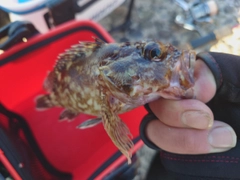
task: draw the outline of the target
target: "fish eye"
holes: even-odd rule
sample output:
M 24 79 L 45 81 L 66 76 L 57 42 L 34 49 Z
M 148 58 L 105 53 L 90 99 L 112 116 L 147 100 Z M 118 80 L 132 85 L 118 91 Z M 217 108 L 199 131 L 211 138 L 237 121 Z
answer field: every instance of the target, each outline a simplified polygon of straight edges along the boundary
M 147 59 L 151 60 L 152 61 L 162 61 L 163 59 L 163 53 L 161 49 L 157 43 L 148 43 L 144 48 L 144 58 Z
M 161 57 L 161 50 L 159 48 L 155 48 L 150 51 L 150 55 L 151 59 L 156 59 Z

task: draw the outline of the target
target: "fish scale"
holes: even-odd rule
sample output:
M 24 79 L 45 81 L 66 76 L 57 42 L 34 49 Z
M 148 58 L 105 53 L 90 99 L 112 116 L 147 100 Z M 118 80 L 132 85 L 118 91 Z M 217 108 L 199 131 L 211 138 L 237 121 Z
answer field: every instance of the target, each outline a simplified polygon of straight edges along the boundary
M 102 121 L 105 130 L 115 145 L 127 158 L 129 163 L 131 163 L 131 150 L 133 147 L 133 143 L 131 139 L 131 134 L 125 123 L 119 118 L 118 114 L 126 112 L 162 97 L 163 98 L 171 99 L 190 98 L 194 97 L 194 80 L 193 73 L 195 57 L 195 52 L 191 50 L 181 50 L 171 45 L 151 40 L 132 43 L 131 42 L 121 43 L 114 43 L 108 44 L 95 37 L 95 42 L 81 42 L 59 55 L 54 69 L 50 72 L 44 83 L 44 87 L 49 94 L 42 95 L 37 98 L 36 105 L 37 109 L 57 107 L 62 107 L 66 109 L 60 114 L 59 119 L 73 119 L 81 113 L 98 116 L 94 119 L 91 119 L 78 126 L 79 129 L 84 129 L 88 127 L 92 127 Z

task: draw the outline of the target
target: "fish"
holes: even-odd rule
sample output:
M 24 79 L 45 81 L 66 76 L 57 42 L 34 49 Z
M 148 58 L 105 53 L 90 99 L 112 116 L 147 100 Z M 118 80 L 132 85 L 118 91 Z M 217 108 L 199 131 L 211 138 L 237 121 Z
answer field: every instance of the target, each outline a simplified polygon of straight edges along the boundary
M 59 116 L 59 120 L 72 120 L 82 113 L 97 116 L 95 118 L 88 120 L 76 127 L 79 129 L 84 129 L 102 123 L 106 132 L 114 144 L 122 153 L 127 159 L 129 165 L 131 163 L 132 151 L 134 145 L 132 141 L 132 136 L 129 129 L 125 123 L 120 119 L 119 115 L 160 98 L 173 99 L 194 98 L 194 66 L 196 59 L 196 54 L 194 50 L 184 49 L 179 49 L 170 44 L 166 44 L 156 40 L 146 40 L 135 42 L 111 43 L 107 43 L 98 38 L 94 37 L 94 41 L 82 42 L 72 46 L 64 52 L 59 55 L 53 69 L 47 76 L 42 86 L 46 90 L 46 94 L 40 95 L 36 98 L 36 108 L 39 110 L 44 110 L 55 107 L 65 108 Z

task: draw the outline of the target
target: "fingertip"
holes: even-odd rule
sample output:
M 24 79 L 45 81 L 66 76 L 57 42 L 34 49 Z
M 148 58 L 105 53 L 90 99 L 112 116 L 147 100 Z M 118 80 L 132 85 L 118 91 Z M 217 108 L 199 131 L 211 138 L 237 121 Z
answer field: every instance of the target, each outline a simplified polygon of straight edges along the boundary
M 189 110 L 182 113 L 181 119 L 184 125 L 187 127 L 198 129 L 208 129 L 212 126 L 213 122 L 213 118 L 209 113 L 199 110 Z
M 223 152 L 228 150 L 236 146 L 237 138 L 235 131 L 228 125 L 222 122 L 216 122 L 211 130 L 209 131 L 208 140 L 209 143 L 211 148 L 210 147 L 210 152 L 212 153 L 219 152 Z

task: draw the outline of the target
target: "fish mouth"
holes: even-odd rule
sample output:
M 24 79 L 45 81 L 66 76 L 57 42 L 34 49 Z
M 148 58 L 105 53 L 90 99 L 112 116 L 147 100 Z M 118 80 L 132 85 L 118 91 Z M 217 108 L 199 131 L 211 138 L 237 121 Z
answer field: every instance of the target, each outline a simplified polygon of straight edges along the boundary
M 195 81 L 194 78 L 194 70 L 196 58 L 196 54 L 195 51 L 191 50 L 185 50 L 187 51 L 183 51 L 176 64 L 173 70 L 169 86 L 161 91 L 160 94 L 163 98 L 172 99 L 194 98 L 195 97 L 194 86 Z
M 194 80 L 195 82 L 194 77 L 194 71 L 196 59 L 196 52 L 194 51 L 190 51 L 189 54 L 189 68 L 191 79 L 193 83 L 194 86 Z
M 186 90 L 181 89 L 183 88 L 175 87 L 168 87 L 168 88 L 161 91 L 160 92 L 160 96 L 166 99 L 178 100 L 181 99 L 196 99 L 196 95 L 193 87 L 190 88 Z
M 195 51 L 191 50 L 183 52 L 183 58 L 181 58 L 181 63 L 180 67 L 177 71 L 177 72 L 179 75 L 179 79 L 181 87 L 186 90 L 194 86 L 194 70 L 196 59 L 196 55 Z
M 190 50 L 188 57 L 189 58 L 185 58 L 186 63 L 188 68 L 189 68 L 190 73 L 193 75 L 194 68 L 196 59 L 196 55 L 195 51 Z

